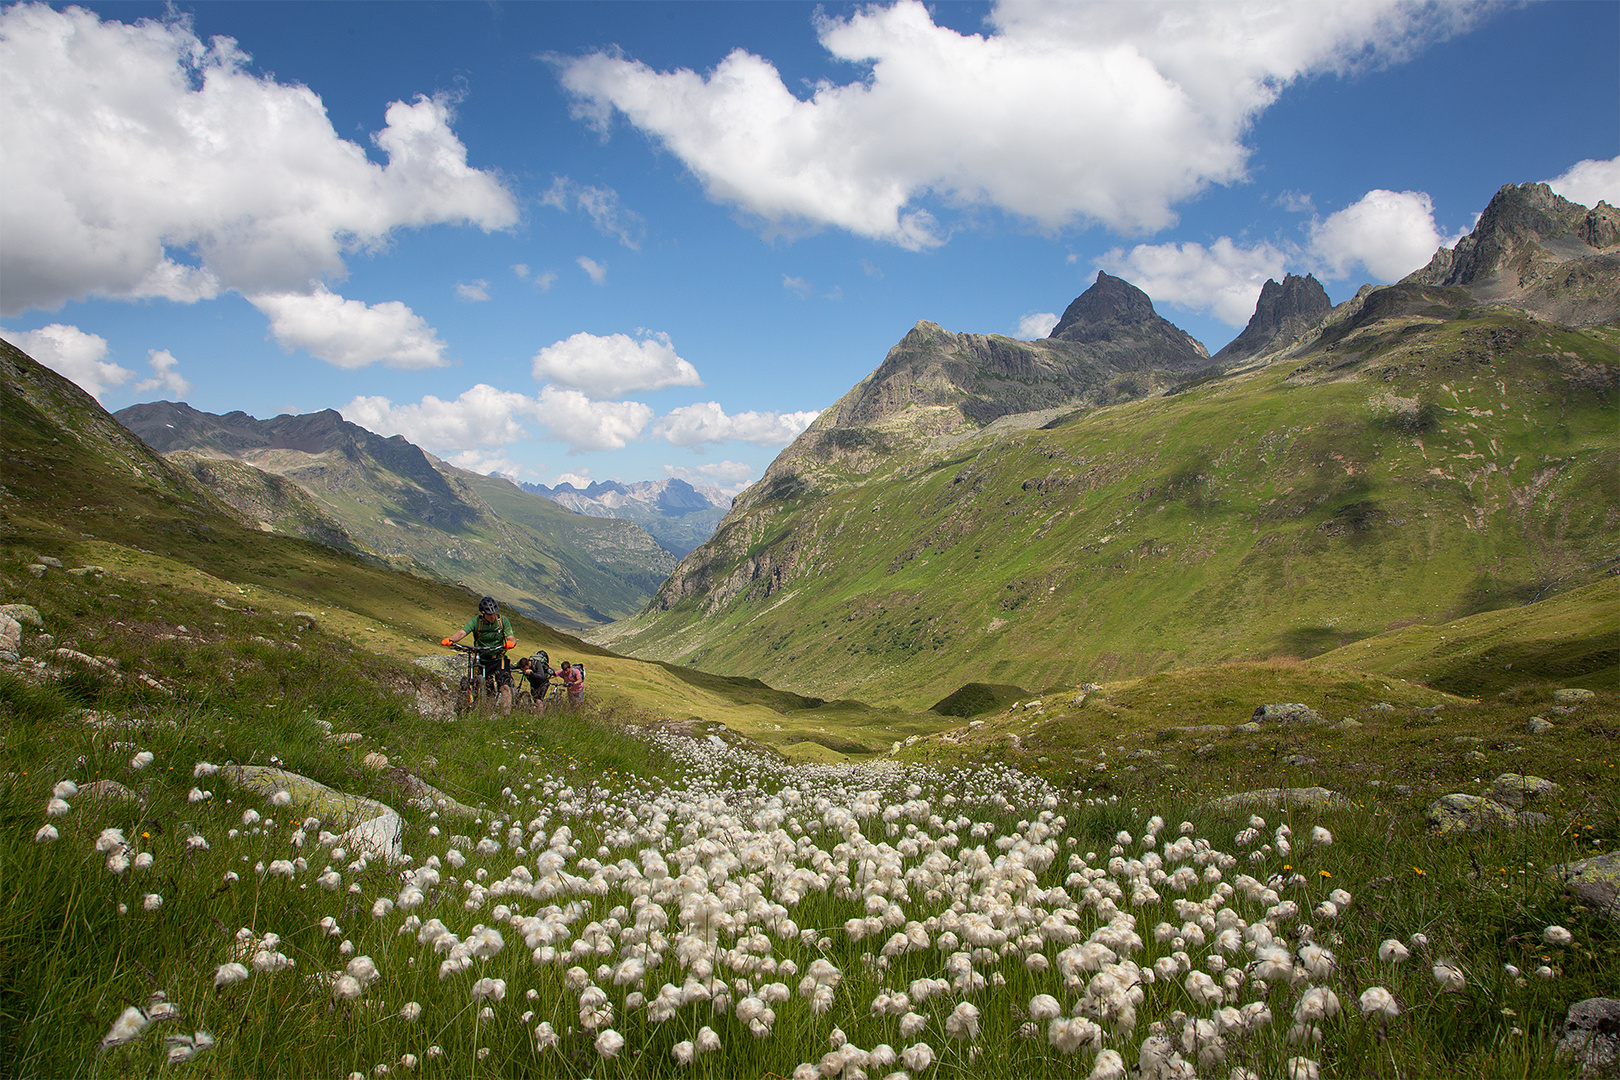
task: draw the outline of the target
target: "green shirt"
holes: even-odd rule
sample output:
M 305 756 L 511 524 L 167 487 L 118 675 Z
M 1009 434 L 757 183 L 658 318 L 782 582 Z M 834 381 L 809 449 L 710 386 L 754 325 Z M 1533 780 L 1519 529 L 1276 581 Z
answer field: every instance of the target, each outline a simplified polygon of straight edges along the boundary
M 497 621 L 493 624 L 484 621 L 481 616 L 475 615 L 462 629 L 463 634 L 471 635 L 475 646 L 484 649 L 503 646 L 506 640 L 514 637 L 510 624 L 504 615 L 499 616 Z

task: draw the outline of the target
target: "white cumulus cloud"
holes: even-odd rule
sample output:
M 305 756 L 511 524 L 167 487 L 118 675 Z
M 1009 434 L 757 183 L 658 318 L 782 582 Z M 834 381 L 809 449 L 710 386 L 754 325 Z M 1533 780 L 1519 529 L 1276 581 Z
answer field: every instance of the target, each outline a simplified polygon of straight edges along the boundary
M 149 350 L 149 362 L 153 375 L 137 384 L 134 388 L 135 393 L 145 393 L 160 390 L 169 395 L 171 400 L 183 400 L 192 388 L 192 383 L 177 372 L 179 361 L 167 350 L 155 350 Z
M 593 398 L 614 399 L 631 392 L 659 390 L 674 386 L 702 387 L 702 382 L 694 366 L 677 354 L 668 335 L 661 333 L 647 334 L 638 340 L 622 333 L 602 336 L 581 332 L 539 350 L 533 359 L 532 372 L 536 380 L 579 390 Z
M 0 106 L 7 186 L 0 208 L 1 311 L 48 308 L 91 295 L 199 300 L 232 288 L 247 294 L 307 292 L 315 280 L 344 273 L 344 254 L 382 245 L 396 229 L 466 222 L 488 230 L 509 227 L 519 219 L 516 202 L 498 177 L 467 165 L 466 149 L 452 131 L 449 100 L 425 97 L 388 104 L 384 127 L 372 137 L 388 164 L 372 163 L 362 147 L 336 135 L 319 96 L 308 88 L 252 73 L 248 56 L 226 37 L 201 42 L 185 18 L 119 23 L 74 6 L 58 12 L 43 4 L 17 4 L 0 11 Z
M 1426 265 L 1439 247 L 1456 241 L 1443 236 L 1436 226 L 1431 198 L 1426 192 L 1374 189 L 1353 204 L 1309 226 L 1310 256 L 1318 273 L 1333 279 L 1348 277 L 1360 267 L 1382 282 L 1394 281 Z
M 135 372 L 104 359 L 108 351 L 108 342 L 98 335 L 86 332 L 76 326 L 53 323 L 33 331 L 3 331 L 5 339 L 46 367 L 69 379 L 99 401 L 108 390 L 122 385 L 135 376 Z
M 654 423 L 652 433 L 677 446 L 689 447 L 740 440 L 762 446 L 785 446 L 798 436 L 819 414 L 816 410 L 785 413 L 749 411 L 728 415 L 718 403 L 713 401 L 678 407 Z
M 1047 337 L 1059 321 L 1059 316 L 1052 312 L 1031 312 L 1021 317 L 1016 327 L 1015 336 L 1021 340 L 1036 340 Z
M 443 456 L 501 446 L 533 437 L 523 422 L 534 418 L 538 402 L 521 393 L 501 390 L 480 382 L 450 402 L 428 394 L 417 404 L 396 405 L 385 396 L 358 396 L 339 410 L 346 420 L 384 436 L 402 435 L 408 440 Z
M 1174 205 L 1208 186 L 1244 179 L 1249 151 L 1242 141 L 1253 122 L 1296 78 L 1406 60 L 1434 41 L 1466 27 L 1485 9 L 1478 3 L 1436 5 L 1360 0 L 1298 4 L 1275 0 L 1194 5 L 1182 3 L 1002 3 L 993 9 L 988 34 L 964 34 L 936 25 L 920 0 L 864 7 L 846 18 L 817 17 L 818 41 L 833 57 L 856 66 L 860 76 L 844 84 L 822 81 L 806 99 L 795 96 L 769 61 L 738 48 L 709 72 L 661 71 L 614 51 L 551 59 L 579 117 L 606 133 L 618 114 L 669 149 L 701 182 L 710 198 L 761 220 L 767 234 L 828 225 L 916 250 L 939 245 L 948 235 L 922 201 L 962 207 L 991 206 L 1049 229 L 1097 221 L 1125 233 L 1159 229 L 1175 221 Z
M 454 289 L 456 296 L 463 300 L 471 302 L 482 302 L 490 300 L 487 279 L 474 279 L 474 281 L 457 283 Z
M 1264 243 L 1244 248 L 1223 236 L 1207 247 L 1197 243 L 1138 245 L 1127 252 L 1116 248 L 1097 260 L 1097 266 L 1133 283 L 1156 301 L 1195 311 L 1208 312 L 1229 325 L 1243 326 L 1252 315 L 1264 282 L 1269 278 L 1282 279 L 1287 254 L 1278 247 Z
M 322 287 L 311 294 L 290 293 L 250 295 L 248 300 L 270 319 L 270 330 L 284 350 L 299 348 L 340 368 L 353 369 L 381 361 L 391 367 L 414 369 L 443 366 L 446 346 L 433 328 L 401 301 L 388 301 L 368 306 L 361 301 L 347 299 Z
M 574 261 L 587 274 L 593 284 L 600 285 L 604 284 L 607 272 L 607 264 L 599 262 L 587 256 L 580 256 Z
M 537 417 L 547 431 L 546 438 L 568 443 L 569 453 L 622 449 L 628 442 L 638 440 L 653 416 L 652 407 L 640 402 L 597 402 L 577 390 L 547 386 L 541 389 L 538 401 Z
M 724 495 L 733 498 L 750 484 L 755 472 L 753 467 L 744 463 L 726 460 L 720 462 L 704 463 L 692 468 L 681 466 L 665 465 L 665 472 L 667 476 L 684 480 L 695 485 L 712 485 L 718 487 Z
M 1608 160 L 1594 159 L 1581 160 L 1555 179 L 1546 181 L 1555 192 L 1565 198 L 1591 208 L 1601 200 L 1620 208 L 1620 156 Z

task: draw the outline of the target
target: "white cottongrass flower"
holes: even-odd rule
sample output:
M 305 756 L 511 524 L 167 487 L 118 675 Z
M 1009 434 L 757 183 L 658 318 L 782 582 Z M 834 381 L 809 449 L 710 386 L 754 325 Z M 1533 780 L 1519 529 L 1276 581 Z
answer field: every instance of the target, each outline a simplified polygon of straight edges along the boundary
M 46 824 L 37 831 L 34 836 L 35 843 L 48 843 L 56 841 L 59 837 L 58 830 L 52 825 Z
M 332 989 L 334 998 L 340 1001 L 351 1001 L 356 1000 L 363 994 L 363 989 L 359 981 L 349 974 L 340 975 L 334 982 Z
M 149 1023 L 145 1014 L 136 1005 L 125 1008 L 101 1042 L 101 1048 L 106 1049 L 126 1044 L 137 1038 Z
M 193 774 L 194 778 L 198 779 L 215 774 L 219 771 L 218 766 L 205 761 L 199 761 L 194 765 Z
M 537 1050 L 545 1050 L 557 1046 L 560 1042 L 560 1037 L 556 1032 L 550 1022 L 540 1022 L 533 1031 Z
M 150 852 L 141 852 L 134 857 L 133 866 L 137 871 L 149 868 L 154 864 L 155 858 Z
M 1382 1019 L 1392 1019 L 1399 1015 L 1399 1006 L 1393 994 L 1386 988 L 1379 986 L 1367 988 L 1359 997 L 1359 1008 L 1364 1016 L 1375 1016 Z
M 507 990 L 506 980 L 485 977 L 478 980 L 474 984 L 471 991 L 473 999 L 486 1000 L 498 1002 L 504 1000 Z
M 60 817 L 64 816 L 70 812 L 73 807 L 63 799 L 58 797 L 54 797 L 48 801 L 46 808 L 46 814 L 50 817 Z
M 914 1073 L 924 1072 L 933 1065 L 936 1058 L 935 1053 L 930 1045 L 924 1042 L 919 1042 L 906 1047 L 900 1054 L 901 1061 L 907 1069 Z
M 702 1054 L 717 1051 L 721 1048 L 721 1043 L 718 1035 L 710 1026 L 702 1026 L 694 1039 L 694 1046 L 697 1053 Z
M 72 797 L 78 793 L 78 789 L 76 783 L 70 779 L 64 779 L 53 786 L 52 793 L 52 797 L 64 799 Z
M 193 787 L 188 794 L 188 801 L 192 803 L 198 803 L 210 800 L 212 797 L 212 792 Z
M 214 981 L 215 990 L 247 980 L 250 973 L 246 966 L 238 962 L 229 962 L 217 966 Z
M 670 1051 L 678 1066 L 684 1066 L 691 1064 L 695 1056 L 695 1046 L 692 1040 L 685 1040 L 675 1044 Z
M 141 751 L 134 756 L 130 762 L 130 767 L 137 771 L 143 770 L 155 760 L 155 755 L 149 751 Z
M 1107 1049 L 1100 1052 L 1089 1075 L 1087 1080 L 1124 1080 L 1127 1075 L 1127 1069 L 1122 1055 L 1118 1051 Z
M 1536 969 L 1534 973 L 1536 977 L 1545 980 L 1551 980 L 1555 978 L 1557 974 L 1555 969 L 1546 965 L 1542 965 Z
M 1451 961 L 1447 959 L 1440 959 L 1435 962 L 1432 968 L 1432 974 L 1443 992 L 1459 992 L 1466 986 L 1466 979 L 1462 971 Z
M 1543 932 L 1543 939 L 1548 945 L 1561 947 L 1570 945 L 1574 940 L 1573 935 L 1570 931 L 1559 925 L 1548 925 Z
M 969 1002 L 960 1002 L 946 1019 L 945 1024 L 946 1033 L 953 1038 L 967 1040 L 976 1038 L 979 1030 L 980 1010 Z
M 595 1039 L 594 1047 L 599 1056 L 606 1058 L 614 1058 L 622 1051 L 625 1045 L 625 1038 L 611 1027 L 600 1032 Z
M 102 853 L 115 851 L 128 845 L 121 829 L 114 828 L 107 828 L 100 833 L 95 846 L 95 850 Z
M 292 801 L 292 795 L 287 790 L 279 790 L 271 796 L 270 801 L 271 805 L 279 808 L 289 805 Z
M 157 911 L 163 905 L 163 899 L 161 895 L 154 893 L 148 893 L 143 896 L 143 907 L 147 912 Z
M 1318 1063 L 1311 1059 L 1303 1057 L 1293 1057 L 1286 1061 L 1284 1067 L 1284 1074 L 1285 1080 L 1319 1080 L 1320 1072 Z
M 419 1020 L 422 1014 L 422 1007 L 417 1001 L 409 1001 L 400 1010 L 398 1015 L 407 1022 L 413 1023 Z
M 359 955 L 350 960 L 346 966 L 346 973 L 357 980 L 363 986 L 367 986 L 379 977 L 379 971 L 373 959 L 366 955 Z
M 1028 1012 L 1030 1019 L 1039 1022 L 1044 1022 L 1061 1016 L 1063 1012 L 1061 1005 L 1055 997 L 1047 994 L 1038 994 L 1033 997 L 1029 1003 Z
M 1377 953 L 1381 961 L 1396 964 L 1401 963 L 1410 958 L 1410 952 L 1405 945 L 1394 938 L 1384 940 L 1380 945 Z

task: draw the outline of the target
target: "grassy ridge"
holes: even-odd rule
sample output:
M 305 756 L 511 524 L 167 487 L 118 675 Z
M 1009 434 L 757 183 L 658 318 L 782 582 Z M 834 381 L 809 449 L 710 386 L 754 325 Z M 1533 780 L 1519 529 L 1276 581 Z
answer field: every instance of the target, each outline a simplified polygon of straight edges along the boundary
M 759 678 L 809 695 L 858 697 L 923 708 L 968 682 L 1063 686 L 1227 659 L 1317 655 L 1408 622 L 1432 622 L 1521 603 L 1593 580 L 1620 556 L 1615 327 L 1570 331 L 1513 313 L 1450 312 L 1372 321 L 1311 356 L 1163 397 L 1090 411 L 1040 430 L 1006 429 L 912 448 L 842 476 L 835 461 L 814 479 L 729 525 L 728 551 L 704 570 L 713 583 L 758 577 L 715 611 L 704 592 L 614 628 L 612 640 L 623 651 Z M 1570 659 L 1570 674 L 1607 662 L 1592 655 Z

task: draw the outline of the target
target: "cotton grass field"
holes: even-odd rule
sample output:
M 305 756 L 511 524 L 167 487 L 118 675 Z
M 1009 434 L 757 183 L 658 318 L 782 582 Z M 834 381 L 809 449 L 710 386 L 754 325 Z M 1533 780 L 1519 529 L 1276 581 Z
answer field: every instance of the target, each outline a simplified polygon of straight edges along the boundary
M 3 815 L 3 1031 L 7 1075 L 743 1077 L 1289 1077 L 1573 1075 L 1552 1052 L 1567 1005 L 1615 989 L 1616 931 L 1563 898 L 1549 864 L 1593 853 L 1590 836 L 1555 827 L 1436 844 L 1414 822 L 1372 809 L 1203 811 L 1204 798 L 1102 782 L 1055 782 L 1004 764 L 795 766 L 748 741 L 607 706 L 557 718 L 479 716 L 449 724 L 426 721 L 411 708 L 404 665 L 355 681 L 351 649 L 306 635 L 292 665 L 249 641 L 220 641 L 216 660 L 258 655 L 260 668 L 208 693 L 163 694 L 135 681 L 68 671 L 0 680 L 5 719 Z M 398 851 L 348 842 L 288 792 L 253 794 L 230 784 L 228 761 L 280 766 L 350 792 L 387 796 L 359 755 L 382 752 L 448 793 L 436 810 L 403 804 Z M 353 747 L 336 746 L 318 720 L 365 737 Z M 97 780 L 118 780 L 134 798 L 90 795 Z

